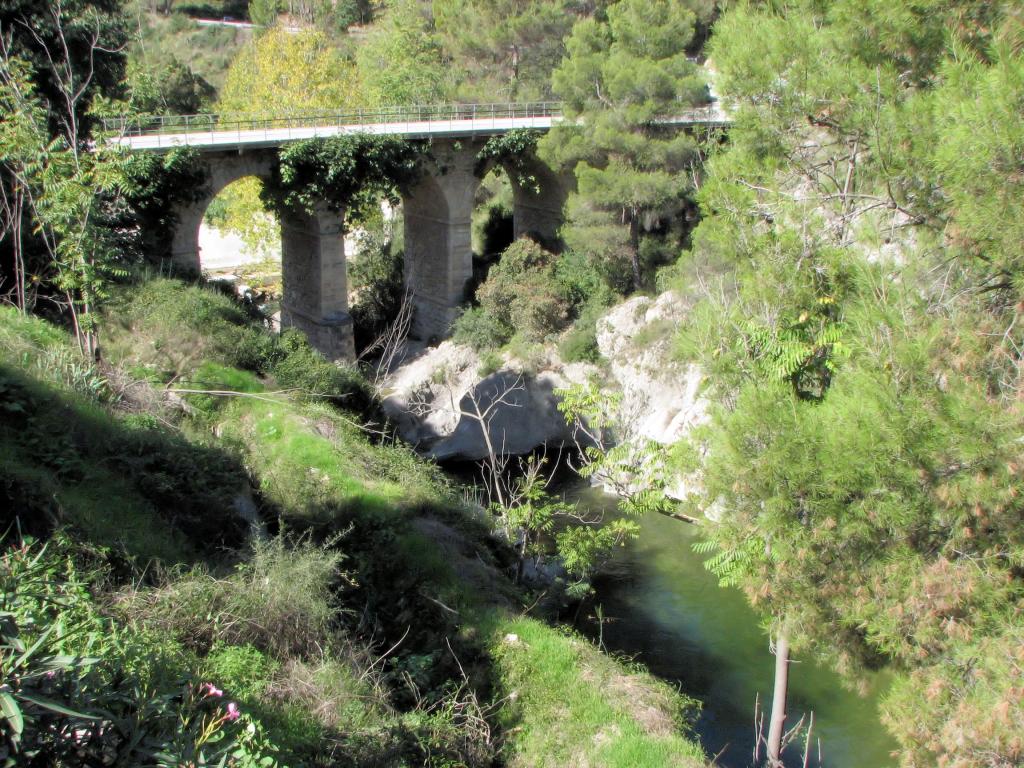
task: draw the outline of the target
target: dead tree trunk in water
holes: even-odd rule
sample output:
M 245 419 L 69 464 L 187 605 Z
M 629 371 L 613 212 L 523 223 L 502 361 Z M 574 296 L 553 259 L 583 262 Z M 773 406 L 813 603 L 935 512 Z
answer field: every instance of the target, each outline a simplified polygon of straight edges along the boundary
M 775 654 L 776 660 L 773 699 L 769 732 L 767 743 L 767 756 L 769 768 L 782 768 L 783 764 L 781 760 L 782 742 L 787 714 L 786 709 L 788 686 L 789 653 L 788 640 L 784 632 L 780 632 L 776 642 Z

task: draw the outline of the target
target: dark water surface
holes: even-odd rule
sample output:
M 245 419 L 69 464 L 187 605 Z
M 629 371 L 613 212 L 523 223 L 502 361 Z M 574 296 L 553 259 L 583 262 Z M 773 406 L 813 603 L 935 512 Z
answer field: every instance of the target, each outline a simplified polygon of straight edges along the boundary
M 755 697 L 759 692 L 762 703 L 770 707 L 774 667 L 767 636 L 760 628 L 756 617 L 739 590 L 718 587 L 716 578 L 702 567 L 702 558 L 690 549 L 695 536 L 694 526 L 655 514 L 642 518 L 640 538 L 617 555 L 608 575 L 595 583 L 604 618 L 601 631 L 606 649 L 634 656 L 659 677 L 679 684 L 684 692 L 703 701 L 703 713 L 696 727 L 703 745 L 710 756 L 723 751 L 717 763 L 725 768 L 750 767 L 754 741 L 753 712 Z M 888 683 L 882 675 L 870 680 L 867 698 L 843 688 L 836 674 L 808 659 L 797 657 L 791 667 L 789 704 L 790 726 L 804 713 L 814 710 L 814 732 L 820 741 L 824 768 L 883 768 L 896 765 L 889 753 L 896 747 L 878 720 L 878 697 Z M 566 494 L 593 509 L 603 508 L 614 514 L 616 499 L 592 488 L 580 488 Z M 787 766 L 802 764 L 802 742 L 787 749 Z M 597 637 L 597 623 L 591 621 L 586 630 Z M 815 749 L 809 765 L 818 765 Z

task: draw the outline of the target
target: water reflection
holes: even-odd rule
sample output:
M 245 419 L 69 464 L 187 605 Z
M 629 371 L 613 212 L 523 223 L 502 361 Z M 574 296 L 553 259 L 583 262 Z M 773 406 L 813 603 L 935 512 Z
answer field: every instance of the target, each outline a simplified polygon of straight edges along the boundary
M 600 631 L 607 649 L 636 656 L 657 676 L 679 683 L 684 691 L 702 700 L 705 708 L 696 728 L 709 755 L 722 752 L 718 764 L 727 768 L 748 768 L 754 743 L 753 706 L 758 692 L 762 702 L 770 702 L 774 659 L 755 615 L 739 591 L 721 588 L 690 547 L 695 533 L 694 527 L 656 514 L 643 518 L 640 539 L 615 557 L 610 574 L 595 583 L 604 619 Z M 796 658 L 792 668 L 789 707 L 793 724 L 803 712 L 815 711 L 815 731 L 822 744 L 822 765 L 828 768 L 882 768 L 896 764 L 889 754 L 896 746 L 878 721 L 877 700 L 887 681 L 879 675 L 869 682 L 870 694 L 865 698 L 842 687 L 837 675 L 807 659 Z M 587 487 L 572 494 L 588 505 L 614 510 L 615 499 Z M 794 745 L 786 765 L 802 764 Z M 586 630 L 596 637 L 598 626 L 592 617 Z

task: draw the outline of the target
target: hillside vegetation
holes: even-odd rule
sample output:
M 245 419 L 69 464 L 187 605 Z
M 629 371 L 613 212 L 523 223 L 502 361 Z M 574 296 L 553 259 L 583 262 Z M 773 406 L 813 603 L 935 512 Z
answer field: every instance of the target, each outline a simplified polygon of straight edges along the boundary
M 824 654 L 855 681 L 859 670 L 886 665 L 897 677 L 883 708 L 883 720 L 901 742 L 903 766 L 1006 766 L 1019 764 L 1024 754 L 1024 711 L 1019 693 L 1022 619 L 1021 436 L 1021 164 L 1024 142 L 1019 116 L 1024 100 L 1024 30 L 1018 7 L 998 4 L 840 2 L 731 7 L 715 24 L 710 50 L 736 123 L 710 162 L 699 197 L 704 218 L 693 234 L 693 245 L 661 279 L 695 305 L 675 342 L 678 357 L 704 366 L 708 394 L 720 404 L 711 423 L 695 440 L 691 457 L 703 455 L 705 493 L 691 500 L 698 509 L 716 508 L 716 522 L 704 528 L 722 581 L 742 586 L 778 636 L 790 639 L 799 651 Z
M 153 277 L 177 204 L 192 201 L 203 178 L 190 151 L 130 157 L 99 138 L 97 117 L 219 110 L 246 118 L 389 104 L 560 99 L 571 118 L 545 135 L 515 131 L 484 146 L 473 234 L 481 251 L 472 298 L 451 332 L 482 352 L 480 370 L 497 371 L 505 348 L 530 361 L 556 343 L 567 360 L 598 361 L 597 318 L 627 296 L 672 289 L 682 310 L 644 333 L 672 339 L 672 363 L 699 365 L 711 419 L 670 450 L 588 452 L 589 471 L 630 469 L 632 505 L 699 520 L 708 568 L 750 598 L 786 671 L 789 654 L 826 658 L 856 687 L 866 671 L 888 670 L 894 681 L 881 712 L 905 767 L 1007 768 L 1024 762 L 1024 560 L 1021 360 L 1024 348 L 1024 16 L 1018 3 L 963 0 L 546 0 L 320 1 L 6 0 L 0 7 L 0 289 L 0 498 L 3 514 L 0 718 L 5 764 L 238 765 L 700 765 L 703 759 L 687 732 L 691 701 L 534 616 L 519 581 L 527 555 L 599 554 L 629 538 L 632 523 L 556 530 L 555 517 L 573 517 L 534 482 L 513 480 L 517 501 L 480 510 L 451 480 L 396 441 L 358 367 L 329 365 L 296 333 L 272 334 L 260 313 L 210 288 Z M 385 324 L 403 294 L 400 225 L 384 225 L 380 199 L 398 200 L 417 163 L 408 143 L 353 137 L 293 144 L 280 154 L 298 186 L 266 191 L 250 178 L 211 206 L 210 218 L 262 248 L 275 237 L 274 194 L 307 208 L 315 193 L 347 206 L 346 227 L 364 229 L 371 256 L 353 271 L 361 345 Z M 509 241 L 511 184 L 494 166 L 528 152 L 571 181 L 558 242 Z M 676 131 L 664 121 L 717 95 L 732 118 L 728 129 Z M 611 436 L 614 395 L 591 388 L 568 393 Z M 198 28 L 194 17 L 248 15 L 260 29 Z M 694 481 L 681 509 L 661 492 L 673 473 Z M 777 706 L 767 756 L 775 768 L 786 714 Z M 573 594 L 584 594 L 597 556 L 585 559 Z
M 274 337 L 224 294 L 167 280 L 155 280 L 118 290 L 104 325 L 108 361 L 101 367 L 84 365 L 64 332 L 8 309 L 0 313 L 3 423 L 0 427 L 8 547 L 0 560 L 7 615 L 5 653 L 30 648 L 8 690 L 21 727 L 6 719 L 6 754 L 126 764 L 217 764 L 222 755 L 236 765 L 490 765 L 498 756 L 509 765 L 566 765 L 582 759 L 626 767 L 638 749 L 656 756 L 658 765 L 703 764 L 699 748 L 680 735 L 689 702 L 645 674 L 618 666 L 585 641 L 517 613 L 519 593 L 501 572 L 511 557 L 480 515 L 464 504 L 448 481 L 402 446 L 372 438 L 360 425 L 374 414 L 357 374 L 325 363 L 299 337 Z M 553 708 L 584 735 L 600 725 L 609 736 L 583 744 L 540 739 Z M 551 700 L 551 677 L 579 694 L 575 700 Z M 607 697 L 607 681 L 618 681 L 622 692 Z M 641 711 L 636 696 L 649 697 Z

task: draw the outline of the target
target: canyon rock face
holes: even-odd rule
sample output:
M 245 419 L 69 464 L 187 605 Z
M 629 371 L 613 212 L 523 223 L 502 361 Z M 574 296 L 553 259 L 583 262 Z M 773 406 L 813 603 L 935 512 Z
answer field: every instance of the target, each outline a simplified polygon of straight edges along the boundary
M 702 374 L 698 365 L 673 363 L 671 351 L 672 339 L 687 310 L 687 305 L 671 290 L 653 299 L 641 296 L 630 299 L 614 308 L 598 321 L 597 332 L 598 347 L 623 395 L 620 419 L 626 438 L 649 439 L 661 444 L 675 443 L 707 418 L 707 403 L 699 394 Z
M 555 446 L 572 442 L 572 432 L 557 408 L 558 399 L 553 391 L 587 375 L 581 365 L 564 366 L 547 359 L 537 372 L 526 372 L 520 362 L 507 356 L 496 371 L 482 370 L 480 356 L 467 346 L 446 341 L 435 347 L 425 349 L 411 356 L 387 379 L 383 401 L 385 411 L 396 424 L 402 437 L 424 454 L 436 459 L 478 460 L 488 456 L 488 436 L 495 453 L 525 454 L 544 444 Z M 487 435 L 483 432 L 482 424 L 489 426 Z
M 700 394 L 702 371 L 698 365 L 674 362 L 671 346 L 676 331 L 690 307 L 676 292 L 668 291 L 654 299 L 642 296 L 634 297 L 615 307 L 597 322 L 597 345 L 623 395 L 618 420 L 621 427 L 620 441 L 640 447 L 650 442 L 666 447 L 686 437 L 692 429 L 706 422 L 709 404 Z M 669 477 L 666 491 L 669 496 L 680 499 L 699 489 L 699 475 L 691 474 Z
M 469 347 L 446 341 L 435 347 L 412 351 L 385 383 L 384 408 L 403 436 L 422 453 L 436 459 L 478 460 L 489 455 L 482 423 L 488 423 L 491 446 L 498 453 L 524 454 L 540 446 L 571 444 L 574 436 L 557 409 L 557 389 L 594 378 L 605 381 L 601 386 L 622 392 L 619 440 L 639 445 L 652 441 L 665 447 L 685 437 L 690 430 L 706 421 L 708 404 L 700 395 L 702 376 L 699 366 L 672 362 L 671 342 L 689 307 L 676 293 L 666 292 L 656 298 L 634 297 L 613 308 L 597 324 L 597 342 L 607 370 L 588 364 L 563 364 L 553 352 L 527 366 L 506 354 L 497 370 L 483 370 L 480 356 Z M 697 478 L 680 476 L 670 483 L 670 494 L 679 498 L 692 489 Z

